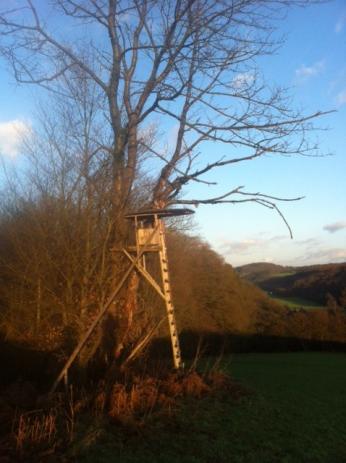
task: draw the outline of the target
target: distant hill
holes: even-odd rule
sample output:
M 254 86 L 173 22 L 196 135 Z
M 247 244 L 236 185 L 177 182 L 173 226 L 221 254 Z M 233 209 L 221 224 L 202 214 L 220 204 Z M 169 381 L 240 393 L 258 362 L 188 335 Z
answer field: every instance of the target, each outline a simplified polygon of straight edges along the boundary
M 235 268 L 235 269 L 239 276 L 253 283 L 258 283 L 262 281 L 268 280 L 271 276 L 276 276 L 289 273 L 295 273 L 295 268 L 291 267 L 283 266 L 271 263 L 259 262 L 245 265 Z
M 329 292 L 339 297 L 339 293 L 346 283 L 346 264 L 308 267 L 301 268 L 262 263 L 240 269 L 235 269 L 227 263 L 205 243 L 197 238 L 177 233 L 169 235 L 168 251 L 170 262 L 172 286 L 179 328 L 184 331 L 219 334 L 254 335 L 281 338 L 291 338 L 311 340 L 346 342 L 346 307 L 344 303 L 334 307 L 330 303 L 328 308 L 308 307 L 301 306 L 293 310 L 285 304 L 284 297 L 275 299 L 266 294 L 273 288 L 278 291 L 302 291 L 306 299 L 315 300 L 316 293 L 324 301 L 317 306 L 324 306 L 325 293 Z M 253 279 L 264 279 L 259 283 L 255 284 L 241 276 L 242 272 L 248 275 L 253 275 Z
M 342 297 L 342 293 L 346 291 L 346 263 L 334 264 L 317 265 L 301 267 L 287 267 L 273 264 L 261 263 L 255 263 L 236 268 L 237 273 L 243 278 L 255 284 L 265 291 L 270 292 L 277 296 L 286 297 L 300 297 L 305 298 L 320 304 L 325 304 L 329 294 L 338 300 Z

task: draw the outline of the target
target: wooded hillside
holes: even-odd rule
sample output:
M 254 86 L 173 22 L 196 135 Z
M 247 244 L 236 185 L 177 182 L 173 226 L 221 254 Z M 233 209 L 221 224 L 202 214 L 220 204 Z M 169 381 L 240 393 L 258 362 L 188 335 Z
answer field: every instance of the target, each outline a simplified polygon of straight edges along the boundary
M 236 268 L 236 270 L 239 275 L 247 280 L 256 284 L 265 291 L 272 292 L 279 296 L 293 296 L 302 297 L 316 302 L 322 305 L 326 305 L 332 296 L 341 307 L 345 305 L 344 299 L 346 295 L 346 263 L 318 265 L 299 267 L 289 267 L 266 263 L 255 263 Z

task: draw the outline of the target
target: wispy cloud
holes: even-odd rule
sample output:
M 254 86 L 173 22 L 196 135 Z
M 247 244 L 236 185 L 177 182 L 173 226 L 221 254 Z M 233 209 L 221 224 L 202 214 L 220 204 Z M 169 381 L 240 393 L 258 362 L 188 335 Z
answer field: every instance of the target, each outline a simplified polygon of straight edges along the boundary
M 324 70 L 325 64 L 323 60 L 321 60 L 309 66 L 307 66 L 304 64 L 297 69 L 295 70 L 295 74 L 296 78 L 300 81 L 305 81 L 313 77 L 318 75 Z
M 243 239 L 237 240 L 230 240 L 224 239 L 217 247 L 217 251 L 225 257 L 225 259 L 235 266 L 247 264 L 253 262 L 272 262 L 284 265 L 307 265 L 346 262 L 346 249 L 343 247 L 334 247 L 327 241 L 314 237 L 298 240 L 290 240 L 285 236 L 259 236 L 257 233 L 256 236 L 249 236 Z M 339 223 L 326 225 L 324 228 L 331 233 L 339 229 L 346 228 L 346 222 L 337 222 Z
M 345 104 L 346 104 L 346 89 L 345 89 L 338 93 L 338 94 L 336 98 L 337 103 L 340 107 L 341 106 Z
M 346 249 L 342 248 L 325 248 L 306 254 L 303 259 L 303 260 L 307 261 L 312 264 L 319 263 L 341 263 L 346 261 Z
M 255 79 L 255 76 L 253 72 L 243 72 L 245 73 L 240 73 L 235 76 L 232 81 L 234 88 L 239 89 L 245 88 L 251 86 Z
M 225 255 L 230 254 L 245 254 L 252 253 L 258 251 L 263 251 L 267 249 L 272 245 L 282 240 L 287 239 L 287 236 L 281 235 L 277 235 L 272 237 L 264 238 L 252 238 L 236 241 L 228 241 L 226 240 L 221 243 L 219 247 L 219 251 Z
M 261 245 L 262 241 L 263 240 L 253 239 L 245 239 L 245 240 L 225 242 L 221 244 L 220 248 L 224 254 L 236 253 L 240 253 L 245 254 L 251 251 L 255 248 Z
M 335 25 L 335 31 L 337 34 L 341 32 L 344 28 L 346 23 L 346 12 L 343 12 L 338 19 Z
M 308 249 L 313 247 L 315 248 L 318 246 L 320 246 L 321 242 L 319 239 L 315 238 L 310 238 L 303 240 L 299 240 L 295 241 L 295 244 L 298 246 L 304 246 Z
M 325 230 L 329 232 L 330 233 L 334 233 L 341 230 L 346 229 L 346 221 L 341 221 L 326 225 L 322 228 Z
M 5 122 L 0 122 L 0 154 L 12 158 L 16 157 L 18 153 L 21 140 L 24 135 L 29 132 L 30 128 L 28 124 L 18 119 Z

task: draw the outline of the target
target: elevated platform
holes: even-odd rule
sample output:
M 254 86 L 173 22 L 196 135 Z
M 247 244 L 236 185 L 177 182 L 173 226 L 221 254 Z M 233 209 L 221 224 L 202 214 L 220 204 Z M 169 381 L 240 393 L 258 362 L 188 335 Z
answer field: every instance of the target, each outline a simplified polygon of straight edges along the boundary
M 159 218 L 171 217 L 195 214 L 193 210 L 186 208 L 171 208 L 169 209 L 151 209 L 136 211 L 125 215 L 124 217 L 127 219 L 134 219 L 136 218 L 140 220 L 155 216 Z
M 162 251 L 162 247 L 160 245 L 156 244 L 145 244 L 147 245 L 140 244 L 139 247 L 139 251 L 143 250 L 145 247 L 145 252 L 158 252 Z M 131 252 L 137 252 L 137 247 L 135 246 L 127 246 L 126 249 Z

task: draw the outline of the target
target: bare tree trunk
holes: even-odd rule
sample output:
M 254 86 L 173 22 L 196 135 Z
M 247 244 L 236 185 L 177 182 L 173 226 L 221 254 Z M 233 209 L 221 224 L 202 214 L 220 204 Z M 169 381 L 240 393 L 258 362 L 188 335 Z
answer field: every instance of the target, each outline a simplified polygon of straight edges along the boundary
M 117 338 L 117 342 L 114 351 L 114 355 L 115 359 L 119 359 L 123 351 L 131 339 L 131 333 L 133 326 L 134 314 L 136 313 L 138 306 L 137 301 L 139 282 L 139 277 L 135 270 L 133 271 L 129 279 L 129 282 L 126 289 L 125 299 L 123 304 L 121 308 L 119 308 L 120 312 L 118 316 L 120 319 L 119 327 L 119 331 L 120 332 L 116 333 Z
M 39 333 L 40 328 L 41 316 L 42 295 L 41 284 L 41 279 L 42 278 L 38 277 L 37 286 L 36 309 L 36 333 Z

